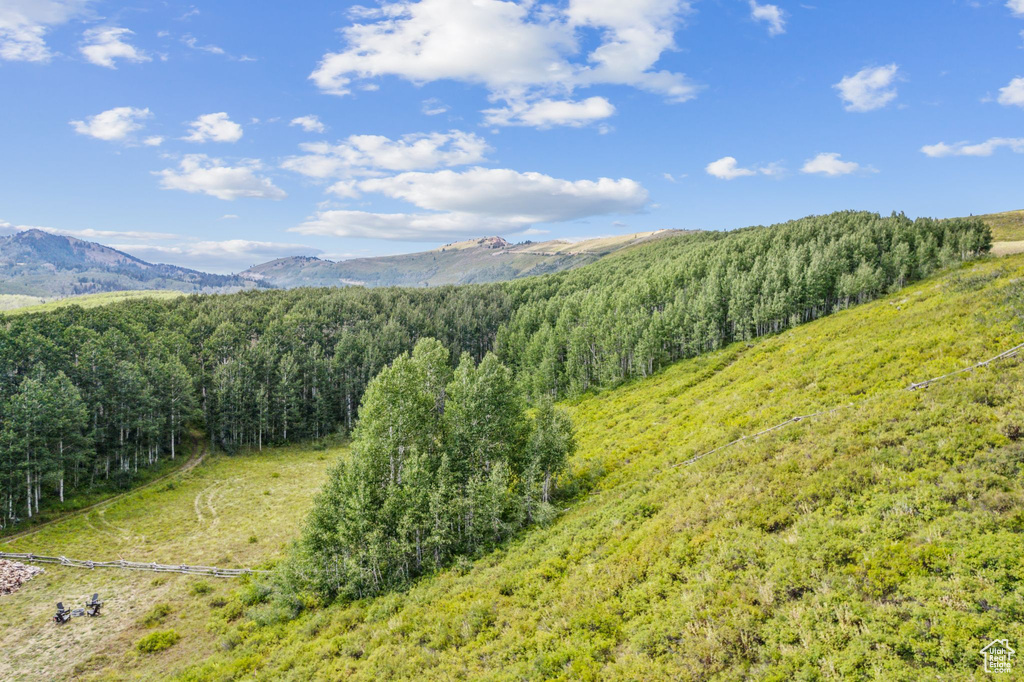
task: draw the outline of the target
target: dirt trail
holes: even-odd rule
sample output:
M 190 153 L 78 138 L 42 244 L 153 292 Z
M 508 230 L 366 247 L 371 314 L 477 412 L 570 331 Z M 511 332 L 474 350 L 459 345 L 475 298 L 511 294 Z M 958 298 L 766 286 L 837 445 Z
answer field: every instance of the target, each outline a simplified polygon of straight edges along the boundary
M 0 545 L 6 544 L 18 539 L 32 535 L 49 526 L 93 511 L 111 504 L 130 494 L 148 488 L 169 478 L 189 472 L 203 462 L 208 453 L 208 449 L 204 439 L 192 436 L 193 445 L 192 452 L 196 453 L 199 443 L 202 443 L 202 449 L 192 456 L 179 468 L 155 479 L 141 486 L 136 487 L 96 503 L 25 530 L 7 537 L 0 537 Z M 111 526 L 104 517 L 104 522 Z

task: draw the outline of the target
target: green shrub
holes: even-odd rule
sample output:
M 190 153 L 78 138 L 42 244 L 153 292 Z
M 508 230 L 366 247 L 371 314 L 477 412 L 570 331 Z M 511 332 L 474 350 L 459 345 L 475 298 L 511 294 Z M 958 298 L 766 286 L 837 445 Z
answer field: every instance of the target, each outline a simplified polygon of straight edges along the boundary
M 156 604 L 142 620 L 141 623 L 144 627 L 151 628 L 163 622 L 168 615 L 172 612 L 172 608 L 169 604 L 163 603 Z
M 190 593 L 194 595 L 200 596 L 208 594 L 214 590 L 212 585 L 205 581 L 198 581 L 190 588 Z
M 142 653 L 156 653 L 167 649 L 176 644 L 180 640 L 180 636 L 175 630 L 166 630 L 151 633 L 145 636 L 138 641 L 136 645 L 137 650 Z

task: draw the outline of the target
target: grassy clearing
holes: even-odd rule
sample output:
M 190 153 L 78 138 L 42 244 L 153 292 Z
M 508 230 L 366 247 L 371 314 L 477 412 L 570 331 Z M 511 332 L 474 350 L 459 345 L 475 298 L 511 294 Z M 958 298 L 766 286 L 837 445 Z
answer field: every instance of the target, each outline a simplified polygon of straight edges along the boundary
M 270 606 L 255 608 L 229 632 L 231 646 L 183 676 L 190 680 L 238 679 L 637 679 L 973 679 L 980 667 L 979 649 L 996 635 L 1022 642 L 1022 448 L 1002 434 L 1006 424 L 1023 422 L 1024 368 L 1014 361 L 918 393 L 902 391 L 907 384 L 986 358 L 1024 339 L 1008 291 L 1020 305 L 1024 259 L 1017 257 L 968 266 L 884 299 L 752 344 L 737 344 L 714 354 L 678 364 L 654 378 L 580 400 L 572 407 L 582 439 L 575 471 L 583 489 L 553 525 L 531 531 L 505 549 L 425 580 L 407 592 L 311 611 L 293 621 L 280 620 Z M 793 427 L 686 467 L 667 468 L 697 453 L 794 415 L 870 397 L 860 409 Z
M 47 298 L 18 294 L 0 294 L 0 312 L 8 311 L 29 306 L 37 306 L 46 303 Z
M 341 451 L 284 448 L 257 455 L 210 457 L 197 468 L 95 510 L 41 529 L 32 535 L 1 545 L 2 550 L 104 560 L 117 559 L 231 567 L 255 567 L 277 559 L 295 532 L 330 460 Z M 212 613 L 223 607 L 238 582 L 173 574 L 135 573 L 112 570 L 87 571 L 48 565 L 45 572 L 13 595 L 0 599 L 0 680 L 65 679 L 75 674 L 101 673 L 116 678 L 134 675 L 137 669 L 149 667 L 141 676 L 150 679 L 163 678 L 166 671 L 194 662 L 217 647 L 217 640 L 205 627 Z M 102 619 L 77 618 L 61 629 L 48 622 L 57 600 L 77 606 L 95 591 L 105 601 Z M 142 652 L 136 644 L 155 631 L 175 631 L 181 637 L 163 650 Z M 149 644 L 155 646 L 175 638 L 167 636 Z
M 168 290 L 132 290 L 80 295 L 47 302 L 43 299 L 34 297 L 15 295 L 0 295 L 0 311 L 9 314 L 19 314 L 44 312 L 73 305 L 77 305 L 84 308 L 93 308 L 123 301 L 144 298 L 159 300 L 170 300 L 186 294 L 184 292 Z M 9 300 L 14 298 L 23 299 L 19 301 Z

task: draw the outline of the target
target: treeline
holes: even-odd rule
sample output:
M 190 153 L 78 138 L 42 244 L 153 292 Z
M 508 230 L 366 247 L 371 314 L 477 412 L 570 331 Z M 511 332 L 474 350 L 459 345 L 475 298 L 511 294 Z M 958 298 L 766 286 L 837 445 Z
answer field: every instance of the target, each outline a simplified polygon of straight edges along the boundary
M 527 279 L 514 283 L 515 313 L 499 331 L 495 351 L 534 392 L 561 396 L 648 375 L 665 364 L 722 347 L 730 343 L 777 332 L 902 287 L 943 267 L 986 253 L 992 244 L 988 228 L 978 220 L 911 220 L 898 213 L 887 218 L 864 212 L 842 212 L 768 227 L 757 227 L 726 233 L 699 233 L 623 253 L 561 277 Z
M 353 435 L 352 458 L 338 462 L 314 505 L 297 550 L 287 569 L 293 590 L 311 589 L 327 599 L 339 596 L 359 598 L 403 585 L 418 576 L 449 564 L 453 558 L 488 550 L 525 525 L 551 516 L 550 499 L 553 482 L 576 447 L 571 422 L 546 399 L 530 417 L 510 371 L 489 352 L 479 364 L 465 353 L 453 374 L 447 349 L 435 339 L 422 339 L 411 354 L 404 353 L 370 382 L 361 406 L 361 416 Z
M 932 273 L 935 269 L 986 253 L 991 243 L 988 228 L 978 220 L 943 221 L 847 212 L 725 233 L 702 233 L 667 239 L 626 251 L 573 271 L 504 283 L 423 289 L 308 289 L 244 292 L 227 296 L 190 296 L 168 301 L 133 301 L 87 310 L 69 307 L 42 314 L 4 318 L 0 328 L 0 522 L 8 526 L 62 491 L 103 483 L 128 484 L 135 471 L 172 455 L 187 424 L 203 429 L 214 444 L 230 451 L 319 437 L 355 426 L 358 406 L 371 379 L 423 337 L 436 338 L 454 359 L 467 352 L 478 363 L 491 349 L 512 372 L 523 395 L 559 397 L 649 374 L 668 362 L 783 329 L 869 299 Z M 62 439 L 42 433 L 21 414 L 46 412 L 43 403 L 61 406 L 61 428 L 75 444 L 67 458 L 60 454 Z M 89 417 L 80 420 L 75 394 Z M 71 398 L 46 397 L 70 392 Z

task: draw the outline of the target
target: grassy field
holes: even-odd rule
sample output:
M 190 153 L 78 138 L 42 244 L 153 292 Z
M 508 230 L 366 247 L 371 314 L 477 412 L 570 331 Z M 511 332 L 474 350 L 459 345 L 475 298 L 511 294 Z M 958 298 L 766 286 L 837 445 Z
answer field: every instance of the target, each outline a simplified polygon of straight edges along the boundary
M 131 494 L 97 510 L 78 515 L 10 543 L 0 543 L 0 551 L 25 552 L 98 560 L 119 559 L 227 567 L 255 567 L 278 558 L 295 532 L 330 460 L 340 451 L 285 448 L 257 455 L 208 457 L 199 467 Z M 64 679 L 97 671 L 115 678 L 132 677 L 138 669 L 145 679 L 160 679 L 164 670 L 183 667 L 214 651 L 219 638 L 205 629 L 208 621 L 226 595 L 239 586 L 237 581 L 180 575 L 46 566 L 46 572 L 15 593 L 0 600 L 0 680 Z M 49 621 L 57 601 L 78 607 L 95 591 L 105 602 L 102 619 L 77 618 L 60 629 Z M 135 649 L 137 641 L 148 634 L 172 629 L 183 637 L 174 647 L 160 654 L 142 654 Z
M 16 295 L 0 295 L 0 311 L 9 314 L 17 314 L 43 312 L 72 305 L 76 305 L 86 308 L 102 306 L 122 301 L 143 298 L 162 300 L 172 299 L 184 295 L 182 291 L 162 290 L 133 290 L 90 294 L 65 298 L 46 302 L 42 299 L 32 297 Z
M 18 294 L 0 294 L 0 313 L 7 311 L 30 306 L 37 306 L 46 303 L 47 299 L 35 296 L 31 296 Z
M 1024 210 L 1019 210 L 978 216 L 988 224 L 992 231 L 992 238 L 994 242 L 1013 242 L 1024 241 Z
M 1013 256 L 964 266 L 880 300 L 754 343 L 743 343 L 672 367 L 647 380 L 586 397 L 569 405 L 581 436 L 569 496 L 552 524 L 530 530 L 504 548 L 421 581 L 410 590 L 360 602 L 310 608 L 296 619 L 258 587 L 191 578 L 52 569 L 0 604 L 0 646 L 13 653 L 0 661 L 0 679 L 78 672 L 83 679 L 288 680 L 330 679 L 789 680 L 969 680 L 980 676 L 980 648 L 997 636 L 1024 643 L 1024 448 L 1011 427 L 1024 425 L 1024 363 L 1013 359 L 910 393 L 908 384 L 964 367 L 1024 341 L 1024 257 Z M 14 543 L 19 551 L 231 565 L 253 564 L 281 555 L 325 469 L 319 454 L 295 449 L 262 457 L 220 458 L 189 473 L 175 489 L 150 491 Z M 98 588 L 112 608 L 104 619 L 57 629 L 46 621 L 55 600 L 77 601 Z M 700 453 L 800 414 L 850 406 L 704 458 L 691 466 L 675 466 Z M 164 652 L 140 653 L 134 646 L 145 634 L 172 629 L 182 638 Z

